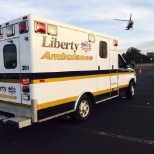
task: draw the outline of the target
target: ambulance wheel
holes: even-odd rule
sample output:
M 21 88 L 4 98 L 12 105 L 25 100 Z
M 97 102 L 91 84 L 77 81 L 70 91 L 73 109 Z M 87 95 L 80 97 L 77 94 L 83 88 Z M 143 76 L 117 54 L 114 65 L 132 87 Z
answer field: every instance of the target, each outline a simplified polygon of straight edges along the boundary
M 134 97 L 135 93 L 135 87 L 134 82 L 131 81 L 125 93 L 127 98 L 130 99 L 132 99 Z
M 87 95 L 83 95 L 80 99 L 77 106 L 75 113 L 74 111 L 73 119 L 78 122 L 80 122 L 84 121 L 88 119 L 90 115 L 92 107 L 92 104 L 90 99 Z

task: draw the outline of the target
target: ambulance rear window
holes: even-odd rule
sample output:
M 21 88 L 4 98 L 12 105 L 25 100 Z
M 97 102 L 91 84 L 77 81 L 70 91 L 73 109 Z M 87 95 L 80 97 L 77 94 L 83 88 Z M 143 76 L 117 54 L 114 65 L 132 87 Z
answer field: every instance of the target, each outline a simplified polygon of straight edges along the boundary
M 16 46 L 13 44 L 9 45 L 5 45 L 3 49 L 4 64 L 5 68 L 8 69 L 15 69 L 17 65 L 17 53 Z

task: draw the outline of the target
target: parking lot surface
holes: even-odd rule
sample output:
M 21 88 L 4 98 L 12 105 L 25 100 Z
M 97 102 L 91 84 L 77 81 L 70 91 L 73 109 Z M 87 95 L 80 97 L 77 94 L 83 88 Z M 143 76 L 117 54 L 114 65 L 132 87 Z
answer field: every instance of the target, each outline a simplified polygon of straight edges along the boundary
M 30 126 L 22 129 L 14 130 L 10 128 L 0 125 L 0 154 L 59 154 L 63 153 L 68 154 L 154 154 L 154 94 L 153 90 L 154 82 L 154 65 L 139 65 L 135 68 L 137 75 L 137 83 L 134 100 L 128 100 L 124 97 L 114 99 L 94 106 L 91 117 L 85 122 L 81 123 L 77 123 L 73 122 L 70 118 L 63 117 L 51 120 L 41 123 Z

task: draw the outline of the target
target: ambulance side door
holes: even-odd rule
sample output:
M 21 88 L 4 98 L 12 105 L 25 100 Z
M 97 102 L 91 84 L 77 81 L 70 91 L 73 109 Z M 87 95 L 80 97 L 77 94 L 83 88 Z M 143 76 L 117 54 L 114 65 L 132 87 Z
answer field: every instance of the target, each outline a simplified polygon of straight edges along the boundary
M 96 39 L 98 51 L 97 52 L 97 66 L 99 77 L 98 79 L 97 77 L 97 91 L 98 91 L 96 99 L 99 101 L 100 100 L 105 99 L 109 97 L 110 97 L 110 78 L 109 61 L 109 51 L 108 53 L 109 45 L 109 39 L 107 38 L 101 37 L 97 37 L 97 41 Z
M 109 48 L 110 55 L 109 53 L 110 57 L 110 80 L 111 86 L 110 84 L 111 92 L 111 97 L 116 96 L 117 96 L 119 92 L 118 87 L 118 48 L 115 44 L 114 46 L 114 41 L 116 40 L 110 39 L 110 50 Z

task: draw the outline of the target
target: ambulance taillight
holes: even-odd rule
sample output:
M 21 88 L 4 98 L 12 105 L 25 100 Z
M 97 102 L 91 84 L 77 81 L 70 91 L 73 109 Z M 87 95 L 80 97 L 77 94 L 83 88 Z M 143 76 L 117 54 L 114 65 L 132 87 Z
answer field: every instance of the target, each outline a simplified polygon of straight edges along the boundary
M 26 93 L 23 93 L 22 96 L 23 101 L 24 100 L 28 100 L 26 101 L 30 100 L 30 95 Z
M 25 85 L 29 85 L 29 79 L 22 79 L 22 84 Z
M 26 101 L 30 100 L 30 90 L 29 83 L 29 79 L 25 78 L 23 79 L 22 80 L 22 85 L 23 83 L 22 90 L 23 94 L 22 92 L 22 99 L 24 100 L 28 100 Z
M 23 86 L 22 88 L 22 92 L 24 92 L 29 93 L 30 91 L 30 90 L 29 86 Z

